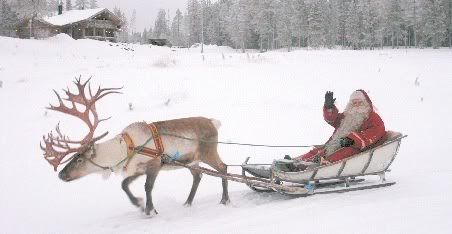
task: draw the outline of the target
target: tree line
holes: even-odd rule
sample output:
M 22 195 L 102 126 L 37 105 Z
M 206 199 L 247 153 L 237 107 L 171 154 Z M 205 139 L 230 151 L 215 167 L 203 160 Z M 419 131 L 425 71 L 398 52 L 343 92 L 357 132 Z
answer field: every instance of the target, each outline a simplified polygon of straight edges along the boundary
M 223 45 L 241 49 L 258 49 L 262 51 L 286 48 L 289 52 L 293 47 L 365 49 L 371 49 L 387 46 L 395 48 L 404 47 L 430 47 L 437 48 L 443 46 L 452 47 L 452 0 L 287 0 L 220 0 L 213 2 L 209 0 L 187 0 L 185 12 L 177 10 L 172 18 L 167 11 L 160 9 L 153 25 L 141 32 L 135 30 L 136 13 L 135 9 L 129 21 L 119 7 L 112 11 L 123 20 L 123 26 L 119 40 L 125 42 L 146 43 L 148 38 L 169 38 L 173 45 L 189 47 L 197 43 Z M 15 7 L 11 6 L 8 11 L 8 0 L 2 0 L 1 22 L 9 22 L 9 18 L 19 14 L 14 14 Z M 29 2 L 32 0 L 16 0 L 12 2 Z M 33 3 L 40 2 L 53 2 L 42 0 L 34 0 Z M 3 28 L 0 24 L 0 35 Z M 86 4 L 91 1 L 84 0 Z M 80 8 L 80 3 L 75 5 Z
M 264 50 L 270 50 L 284 47 L 290 51 L 292 47 L 325 47 L 329 48 L 338 47 L 356 49 L 372 49 L 377 47 L 390 46 L 394 48 L 401 47 L 429 47 L 452 46 L 452 0 L 383 0 L 379 1 L 369 0 L 220 0 L 213 3 L 209 0 L 188 0 L 184 23 L 185 29 L 183 39 L 189 45 L 203 41 L 207 44 L 228 45 L 243 49 L 250 48 Z

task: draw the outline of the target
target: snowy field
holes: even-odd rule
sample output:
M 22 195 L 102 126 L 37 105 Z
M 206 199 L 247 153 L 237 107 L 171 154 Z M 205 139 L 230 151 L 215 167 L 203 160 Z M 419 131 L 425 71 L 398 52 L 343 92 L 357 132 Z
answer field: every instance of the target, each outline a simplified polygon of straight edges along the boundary
M 64 35 L 46 40 L 23 40 L 0 37 L 0 108 L 1 112 L 0 131 L 0 213 L 1 233 L 329 233 L 451 233 L 450 220 L 452 216 L 452 160 L 450 152 L 452 145 L 452 97 L 452 49 L 410 49 L 363 51 L 318 50 L 240 54 L 229 48 L 207 47 L 204 56 L 196 49 L 172 49 L 135 45 L 124 45 L 86 40 L 72 40 Z M 192 177 L 188 170 L 164 171 L 160 173 L 153 191 L 154 204 L 160 214 L 149 219 L 131 205 L 120 186 L 121 176 L 113 176 L 105 182 L 96 174 L 71 183 L 62 182 L 43 158 L 39 145 L 42 135 L 51 131 L 60 120 L 63 131 L 74 138 L 85 133 L 81 122 L 55 112 L 46 112 L 45 107 L 57 101 L 51 89 L 62 90 L 80 75 L 84 78 L 93 77 L 92 83 L 106 87 L 124 87 L 122 95 L 111 95 L 98 104 L 99 115 L 112 118 L 100 126 L 99 133 L 108 129 L 112 137 L 130 123 L 137 121 L 155 121 L 192 116 L 205 116 L 221 120 L 219 139 L 225 141 L 265 144 L 300 145 L 322 144 L 334 130 L 322 120 L 322 108 L 325 90 L 333 90 L 340 110 L 344 107 L 351 92 L 360 88 L 367 90 L 388 128 L 409 135 L 403 141 L 398 155 L 387 178 L 398 182 L 393 187 L 293 199 L 279 194 L 257 194 L 242 184 L 230 182 L 230 205 L 219 205 L 221 197 L 221 180 L 204 175 L 192 207 L 182 206 L 191 188 Z M 226 164 L 240 164 L 250 155 L 254 163 L 267 163 L 286 154 L 297 156 L 309 149 L 272 149 L 225 145 L 219 145 L 219 153 Z M 144 177 L 131 184 L 136 195 L 144 196 Z M 229 172 L 239 172 L 239 168 L 230 168 Z M 129 102 L 135 110 L 129 111 Z

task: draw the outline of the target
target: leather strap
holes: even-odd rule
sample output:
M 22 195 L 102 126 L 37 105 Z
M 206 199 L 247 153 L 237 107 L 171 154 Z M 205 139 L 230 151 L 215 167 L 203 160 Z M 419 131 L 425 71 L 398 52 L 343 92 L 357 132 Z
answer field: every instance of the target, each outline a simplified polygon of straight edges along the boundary
M 162 156 L 164 151 L 164 148 L 163 143 L 157 128 L 153 123 L 149 123 L 148 126 L 151 132 L 155 145 L 156 149 L 152 149 L 147 147 L 136 147 L 135 146 L 129 134 L 125 133 L 121 134 L 126 143 L 127 147 L 128 160 L 127 161 L 124 167 L 124 170 L 126 170 L 129 163 L 131 159 L 134 155 L 135 153 L 145 155 L 154 158 L 158 158 Z M 140 148 L 139 151 L 135 151 L 138 149 L 136 148 Z

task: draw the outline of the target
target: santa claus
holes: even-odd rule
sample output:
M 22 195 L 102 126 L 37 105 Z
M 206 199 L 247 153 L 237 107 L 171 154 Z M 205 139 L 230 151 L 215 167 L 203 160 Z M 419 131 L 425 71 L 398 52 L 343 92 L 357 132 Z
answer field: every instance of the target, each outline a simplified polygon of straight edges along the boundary
M 323 145 L 315 148 L 307 153 L 294 159 L 312 162 L 318 162 L 322 164 L 326 164 L 346 158 L 369 148 L 382 141 L 386 133 L 384 124 L 381 118 L 375 111 L 369 97 L 365 91 L 361 90 L 356 90 L 351 94 L 350 99 L 343 113 L 340 113 L 334 103 L 335 99 L 332 92 L 326 92 L 325 97 L 325 101 L 323 111 L 323 115 L 326 122 L 335 128 L 334 132 L 327 142 Z

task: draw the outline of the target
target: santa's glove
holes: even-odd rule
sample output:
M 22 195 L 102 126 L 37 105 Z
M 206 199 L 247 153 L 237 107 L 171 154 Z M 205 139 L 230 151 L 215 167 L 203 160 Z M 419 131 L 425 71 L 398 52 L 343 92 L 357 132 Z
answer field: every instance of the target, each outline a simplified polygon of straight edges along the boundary
M 350 138 L 346 137 L 344 137 L 340 139 L 340 143 L 341 147 L 349 147 L 353 145 L 354 144 L 354 140 Z
M 334 107 L 334 103 L 336 99 L 332 97 L 334 96 L 332 95 L 334 95 L 332 91 L 327 91 L 325 94 L 325 99 L 324 106 L 328 109 L 330 109 Z

